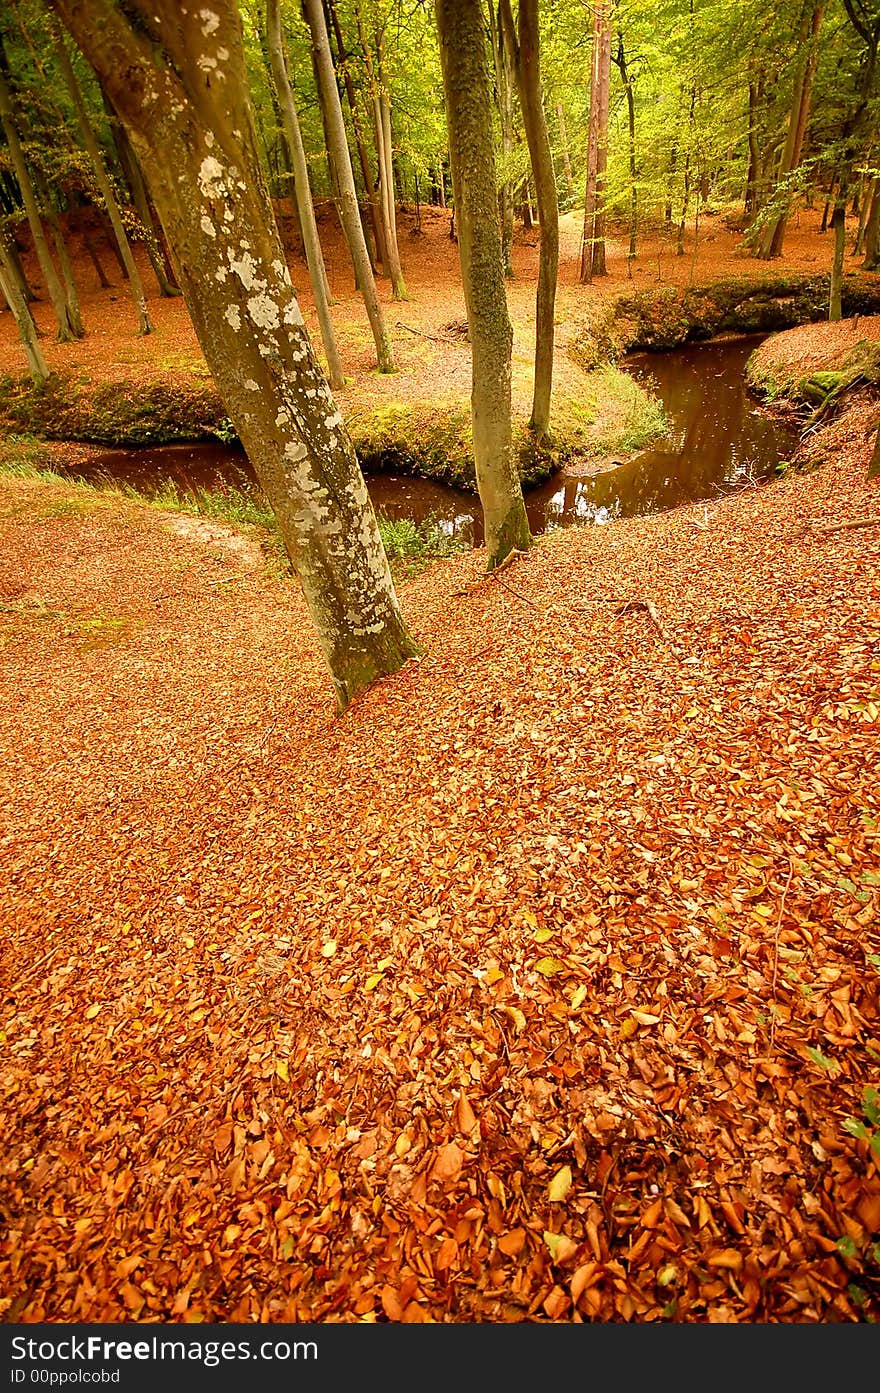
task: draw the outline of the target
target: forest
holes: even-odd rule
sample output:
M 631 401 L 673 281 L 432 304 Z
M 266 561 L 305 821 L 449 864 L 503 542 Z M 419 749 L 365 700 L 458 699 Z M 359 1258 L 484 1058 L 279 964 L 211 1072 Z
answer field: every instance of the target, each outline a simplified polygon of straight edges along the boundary
M 92 1324 L 869 1324 L 880 1311 L 880 0 L 5 0 L 0 10 L 0 1127 L 0 1323 L 13 1327 Z

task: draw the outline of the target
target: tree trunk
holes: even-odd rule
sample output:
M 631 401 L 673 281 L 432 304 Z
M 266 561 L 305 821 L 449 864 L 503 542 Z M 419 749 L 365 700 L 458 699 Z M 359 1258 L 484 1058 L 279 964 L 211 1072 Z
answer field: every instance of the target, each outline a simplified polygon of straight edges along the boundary
M 777 178 L 779 182 L 785 181 L 798 168 L 809 115 L 812 88 L 819 56 L 818 38 L 825 6 L 825 0 L 809 0 L 808 6 L 802 13 L 798 41 L 799 58 L 796 73 L 786 141 L 780 161 Z M 759 259 L 771 259 L 781 255 L 788 214 L 787 208 L 775 218 L 770 219 L 762 234 L 757 251 Z
M 377 73 L 380 91 L 380 107 L 383 156 L 379 164 L 381 178 L 379 187 L 384 187 L 385 194 L 382 203 L 385 237 L 390 262 L 388 269 L 392 282 L 392 292 L 395 299 L 406 300 L 408 296 L 402 270 L 397 231 L 394 167 L 390 98 L 386 76 L 383 38 L 380 30 L 376 39 Z
M 569 204 L 574 201 L 575 192 L 573 175 L 567 131 L 567 126 L 564 106 L 561 100 L 556 102 L 556 114 L 563 170 Z
M 328 8 L 337 44 L 337 49 L 353 125 L 361 172 L 368 204 L 377 260 L 387 272 L 388 256 L 385 244 L 380 205 L 374 185 L 375 181 L 369 158 L 362 116 L 353 81 L 335 0 L 328 0 Z
M 45 218 L 50 228 L 63 282 L 66 302 L 70 319 L 77 337 L 83 337 L 85 333 L 77 289 L 60 219 L 52 204 L 50 194 L 42 174 L 38 169 L 35 174 L 35 186 L 45 211 Z
M 538 24 L 538 0 L 519 0 L 516 35 L 510 0 L 501 0 L 500 13 L 506 40 L 513 57 L 521 108 L 535 186 L 540 226 L 540 249 L 536 307 L 536 337 L 533 406 L 529 426 L 539 442 L 549 429 L 554 355 L 555 307 L 559 252 L 559 211 L 552 152 L 542 104 L 540 70 L 540 44 Z
M 510 47 L 501 21 L 500 6 L 497 16 L 493 0 L 489 0 L 488 10 L 490 34 L 495 72 L 495 85 L 500 127 L 503 170 L 504 175 L 498 194 L 501 229 L 501 242 L 502 262 L 505 278 L 513 280 L 512 250 L 514 219 L 514 192 L 511 174 L 511 162 L 514 139 L 512 91 L 513 81 Z
M 30 311 L 18 285 L 10 263 L 8 251 L 0 240 L 0 287 L 14 317 L 25 353 L 31 378 L 36 385 L 40 386 L 49 378 L 50 373 L 38 341 L 36 327 Z
M 592 276 L 603 276 L 607 274 L 606 263 L 605 228 L 606 222 L 605 193 L 608 147 L 608 135 L 610 88 L 611 16 L 610 4 L 599 1 L 601 24 L 599 66 L 599 87 L 597 112 L 598 126 L 598 136 L 596 156 L 596 200 L 594 224 L 592 260 Z
M 587 176 L 581 258 L 580 281 L 589 284 L 595 275 L 605 275 L 604 211 L 601 207 L 605 168 L 607 163 L 607 132 L 610 79 L 610 0 L 597 0 L 593 12 L 593 38 L 588 135 Z
M 875 178 L 872 185 L 871 203 L 865 227 L 864 238 L 864 258 L 862 265 L 864 269 L 874 271 L 880 269 L 880 179 Z
M 757 125 L 758 91 L 756 83 L 748 83 L 748 139 L 749 159 L 743 208 L 744 216 L 751 219 L 757 211 L 757 195 L 760 165 L 760 156 Z
M 11 95 L 5 78 L 5 56 L 0 65 L 0 121 L 5 135 L 11 161 L 21 194 L 37 257 L 57 323 L 57 337 L 59 342 L 66 342 L 81 336 L 78 332 L 60 280 L 52 260 L 41 219 L 33 186 L 15 126 Z
M 112 288 L 112 283 L 107 276 L 87 228 L 83 227 L 81 232 L 83 247 L 92 262 L 99 280 L 100 288 Z
M 489 569 L 498 566 L 514 549 L 525 550 L 530 544 L 529 526 L 512 446 L 511 399 L 512 332 L 507 308 L 496 207 L 496 170 L 492 145 L 491 94 L 480 0 L 435 0 L 450 147 L 450 154 L 462 276 L 472 349 L 472 408 L 475 468 L 484 517 Z
M 236 0 L 211 0 L 211 11 L 182 6 L 171 0 L 105 0 L 51 0 L 98 74 L 107 96 L 129 130 L 180 271 L 181 287 L 209 368 L 278 521 L 335 686 L 340 709 L 374 679 L 397 670 L 417 651 L 402 620 L 369 497 L 350 441 L 308 337 L 283 254 L 268 193 L 261 174 L 246 79 L 241 29 Z
M 80 133 L 108 214 L 116 243 L 126 272 L 141 334 L 146 335 L 152 331 L 143 285 L 124 228 L 108 173 L 91 124 L 64 40 L 58 33 L 54 38 L 54 45 L 63 77 L 76 112 Z
M 338 184 L 339 211 L 353 263 L 357 283 L 363 298 L 375 343 L 379 370 L 386 373 L 395 371 L 391 342 L 386 330 L 362 226 L 340 100 L 321 0 L 304 0 L 304 12 L 310 30 L 321 101 L 324 112 L 332 162 Z
M 841 189 L 836 200 L 831 220 L 831 225 L 834 236 L 829 305 L 829 321 L 839 321 L 842 317 L 842 281 L 845 251 L 846 195 L 845 189 Z
M 123 125 L 119 122 L 111 108 L 107 113 L 121 166 L 132 197 L 139 220 L 144 230 L 146 248 L 160 293 L 165 298 L 174 298 L 180 294 L 163 240 L 160 227 L 156 225 L 140 166 Z
M 630 186 L 630 232 L 628 257 L 632 260 L 637 256 L 638 201 L 636 148 L 635 111 L 633 81 L 627 65 L 622 31 L 618 31 L 618 52 L 613 60 L 618 68 L 625 91 L 628 122 L 628 143 Z
M 330 313 L 323 256 L 317 229 L 304 146 L 287 70 L 283 48 L 279 0 L 266 0 L 266 38 L 270 68 L 276 89 L 282 123 L 294 179 L 295 195 L 310 281 L 327 362 L 331 387 L 335 390 L 343 387 L 345 380 Z

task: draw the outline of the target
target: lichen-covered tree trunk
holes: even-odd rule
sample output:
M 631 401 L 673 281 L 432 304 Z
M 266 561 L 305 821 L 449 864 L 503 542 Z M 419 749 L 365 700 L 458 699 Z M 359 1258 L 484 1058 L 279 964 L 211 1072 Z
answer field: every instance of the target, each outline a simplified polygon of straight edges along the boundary
M 183 7 L 171 0 L 109 0 L 51 0 L 96 71 L 107 96 L 129 131 L 174 256 L 186 302 L 211 373 L 277 518 L 335 686 L 340 708 L 375 678 L 396 671 L 416 650 L 402 619 L 371 503 L 349 438 L 310 343 L 288 271 L 259 162 L 246 82 L 241 31 L 235 0 L 211 0 L 210 8 Z
M 376 348 L 378 365 L 380 372 L 395 371 L 391 342 L 386 329 L 362 225 L 340 99 L 321 0 L 304 0 L 304 12 L 311 35 L 315 67 L 326 124 L 330 155 L 338 187 L 339 212 L 354 267 L 357 284 L 364 301 Z
M 42 385 L 51 374 L 39 344 L 34 320 L 17 282 L 6 247 L 0 242 L 0 289 L 14 317 L 27 360 L 30 375 L 35 384 Z
M 127 278 L 137 317 L 139 332 L 145 335 L 152 331 L 143 284 L 131 250 L 108 173 L 62 36 L 55 31 L 55 49 L 63 77 L 75 109 L 81 137 L 106 208 L 115 241 Z
M 512 332 L 507 308 L 497 215 L 495 159 L 492 143 L 491 94 L 480 0 L 435 0 L 442 66 L 461 269 L 472 349 L 472 405 L 475 469 L 484 514 L 489 568 L 497 567 L 514 549 L 525 550 L 530 544 L 529 526 L 512 446 L 511 397 Z
M 559 209 L 552 153 L 542 102 L 540 68 L 540 47 L 537 0 L 519 0 L 516 36 L 513 31 L 513 18 L 509 0 L 501 0 L 501 18 L 509 38 L 535 187 L 540 229 L 539 269 L 536 296 L 536 330 L 533 405 L 529 426 L 539 441 L 549 430 L 554 356 L 555 307 L 559 252 Z
M 0 124 L 5 135 L 10 158 L 19 187 L 37 257 L 56 320 L 58 342 L 65 342 L 82 336 L 67 302 L 63 287 L 51 257 L 33 186 L 16 129 L 11 95 L 0 64 Z
M 296 201 L 310 281 L 328 367 L 330 385 L 335 390 L 344 386 L 344 374 L 330 314 L 329 298 L 326 292 L 326 275 L 315 215 L 304 147 L 283 50 L 279 0 L 266 0 L 266 38 L 271 74 L 276 87 L 282 122 L 293 172 Z

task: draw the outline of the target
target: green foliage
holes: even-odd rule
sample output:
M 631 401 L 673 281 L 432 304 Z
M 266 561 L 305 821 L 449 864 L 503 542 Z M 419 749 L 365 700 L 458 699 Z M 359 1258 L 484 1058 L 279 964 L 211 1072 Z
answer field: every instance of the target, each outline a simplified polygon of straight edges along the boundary
M 430 518 L 421 524 L 417 524 L 408 518 L 396 519 L 380 512 L 377 518 L 380 533 L 387 556 L 395 572 L 407 578 L 434 560 L 451 556 L 464 550 L 466 544 L 446 531 L 438 520 Z
M 867 1142 L 875 1157 L 880 1158 L 880 1093 L 876 1088 L 869 1086 L 864 1089 L 862 1108 L 865 1121 L 851 1117 L 846 1119 L 843 1125 L 846 1131 L 857 1139 Z

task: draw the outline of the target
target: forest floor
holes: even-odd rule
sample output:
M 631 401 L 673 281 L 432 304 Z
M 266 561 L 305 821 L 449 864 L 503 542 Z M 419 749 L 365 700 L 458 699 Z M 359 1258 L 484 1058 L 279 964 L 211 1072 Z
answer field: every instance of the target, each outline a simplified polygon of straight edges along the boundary
M 0 1298 L 7 1321 L 859 1321 L 880 1316 L 880 1159 L 853 1131 L 878 1132 L 865 1088 L 880 1086 L 880 855 L 880 528 L 821 530 L 880 515 L 880 482 L 864 480 L 870 444 L 854 437 L 846 454 L 814 472 L 664 515 L 553 533 L 499 576 L 485 577 L 479 552 L 442 561 L 401 587 L 402 606 L 425 653 L 338 718 L 297 586 L 267 577 L 259 554 L 232 531 L 74 485 L 0 478 L 0 846 L 3 861 Z
M 880 1318 L 880 1159 L 868 1141 L 880 1122 L 866 1089 L 880 1087 L 880 528 L 847 525 L 880 516 L 880 480 L 865 480 L 871 446 L 861 420 L 815 471 L 667 514 L 551 533 L 501 574 L 485 577 L 479 551 L 441 561 L 399 587 L 403 609 L 425 653 L 339 718 L 297 585 L 267 574 L 260 550 L 236 530 L 70 484 L 0 475 L 0 854 L 5 882 L 0 950 L 0 1215 L 0 1318 L 15 1321 L 860 1321 Z M 99 377 L 198 370 L 201 360 L 182 304 L 149 298 L 159 332 L 138 340 L 119 289 L 83 297 L 90 337 L 72 348 L 45 342 L 50 361 Z M 425 238 L 402 239 L 412 299 L 398 317 L 430 333 L 463 313 L 445 217 L 432 218 L 435 256 L 420 273 Z M 467 351 L 396 329 L 399 394 Z M 612 243 L 608 283 L 577 287 L 570 219 L 559 314 L 628 285 L 624 244 Z M 695 281 L 762 269 L 737 255 L 737 236 L 711 221 L 693 271 Z M 830 244 L 808 223 L 791 229 L 786 266 L 824 271 Z M 520 239 L 511 302 L 521 337 L 530 312 L 536 251 Z M 350 294 L 345 305 L 344 357 L 355 359 L 360 308 Z M 378 390 L 364 340 L 350 393 Z M 666 283 L 692 269 L 667 252 L 659 267 Z M 6 314 L 0 324 L 4 367 L 14 347 Z M 633 277 L 656 284 L 657 262 L 646 258 Z

